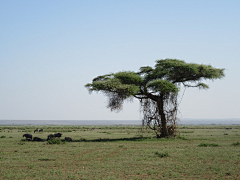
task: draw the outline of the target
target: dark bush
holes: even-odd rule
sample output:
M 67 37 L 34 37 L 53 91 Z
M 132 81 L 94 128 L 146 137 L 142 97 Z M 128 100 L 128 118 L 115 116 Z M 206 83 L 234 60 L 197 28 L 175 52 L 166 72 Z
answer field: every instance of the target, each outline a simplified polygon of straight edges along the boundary
M 154 155 L 156 155 L 161 158 L 166 157 L 170 156 L 169 155 L 168 152 L 160 153 L 158 151 L 154 153 L 156 154 Z

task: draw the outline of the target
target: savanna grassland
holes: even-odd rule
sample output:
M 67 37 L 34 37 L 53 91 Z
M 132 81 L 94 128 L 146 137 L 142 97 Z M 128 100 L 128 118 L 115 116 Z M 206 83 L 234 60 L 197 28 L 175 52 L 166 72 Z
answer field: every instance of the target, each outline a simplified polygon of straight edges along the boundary
M 179 126 L 177 138 L 154 138 L 155 134 L 151 131 L 141 131 L 141 126 L 0 126 L 0 179 L 22 179 L 26 180 L 35 179 L 109 179 L 192 179 L 240 179 L 240 126 Z M 22 137 L 24 133 L 29 133 L 36 137 L 46 139 L 49 134 L 56 132 L 62 133 L 61 141 L 55 141 L 60 144 L 50 144 L 46 141 L 42 142 L 27 141 Z M 73 142 L 65 142 L 63 138 L 68 136 L 72 138 Z M 40 132 L 32 133 L 37 128 L 43 128 L 45 132 Z

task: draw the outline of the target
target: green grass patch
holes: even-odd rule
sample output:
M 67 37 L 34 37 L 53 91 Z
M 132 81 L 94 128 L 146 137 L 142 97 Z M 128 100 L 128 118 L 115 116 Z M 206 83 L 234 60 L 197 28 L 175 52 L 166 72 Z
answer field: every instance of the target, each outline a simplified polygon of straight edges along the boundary
M 239 175 L 240 152 L 238 147 L 240 143 L 239 138 L 240 126 L 235 125 L 231 126 L 236 132 L 235 133 L 230 130 L 226 130 L 224 126 L 216 125 L 202 126 L 184 126 L 179 128 L 180 136 L 165 138 L 156 138 L 154 132 L 149 130 L 142 132 L 140 126 L 123 125 L 109 126 L 89 126 L 47 125 L 23 126 L 9 125 L 0 127 L 4 132 L 0 132 L 0 136 L 8 136 L 4 139 L 0 139 L 0 179 L 87 179 L 153 179 L 237 179 Z M 31 131 L 31 134 L 35 137 L 46 139 L 50 133 L 57 132 L 64 132 L 61 138 L 57 138 L 49 143 L 47 141 L 43 142 L 27 141 L 22 137 L 24 133 L 23 130 Z M 44 133 L 32 133 L 36 128 L 40 129 L 44 129 Z M 64 137 L 71 137 L 73 141 L 64 143 Z M 195 133 L 180 133 L 186 131 Z M 214 148 L 215 144 L 222 146 Z M 223 133 L 228 133 L 228 136 L 224 136 Z M 10 135 L 12 139 L 8 138 Z

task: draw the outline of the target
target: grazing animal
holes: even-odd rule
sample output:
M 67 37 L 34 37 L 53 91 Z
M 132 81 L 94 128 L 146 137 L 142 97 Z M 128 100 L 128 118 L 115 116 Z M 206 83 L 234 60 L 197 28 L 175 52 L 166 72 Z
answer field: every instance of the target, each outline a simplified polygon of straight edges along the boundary
M 47 141 L 55 138 L 54 134 L 49 134 L 51 135 L 48 135 Z
M 34 141 L 45 141 L 45 140 L 38 137 L 34 137 L 33 140 Z
M 62 135 L 61 133 L 54 133 L 56 134 L 52 134 L 48 135 L 48 136 L 47 140 L 54 139 L 56 137 L 60 138 Z
M 59 138 L 63 135 L 61 133 L 55 133 L 54 136 Z
M 37 132 L 39 132 L 38 127 L 35 131 L 34 129 L 34 133 Z
M 44 129 L 40 129 L 39 132 L 44 132 Z
M 68 141 L 72 141 L 72 138 L 68 137 L 65 137 L 65 140 Z
M 24 134 L 23 137 L 26 137 L 27 140 L 30 139 L 32 140 L 32 135 L 30 134 Z

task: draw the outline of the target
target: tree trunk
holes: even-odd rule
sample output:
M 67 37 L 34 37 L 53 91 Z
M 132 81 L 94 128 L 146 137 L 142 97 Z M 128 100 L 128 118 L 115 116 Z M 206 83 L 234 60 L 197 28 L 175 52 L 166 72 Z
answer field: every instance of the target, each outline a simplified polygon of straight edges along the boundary
M 162 98 L 157 101 L 157 102 L 159 114 L 161 118 L 161 122 L 162 128 L 161 137 L 165 137 L 169 136 L 169 132 L 168 131 L 166 119 L 163 107 L 163 100 Z

